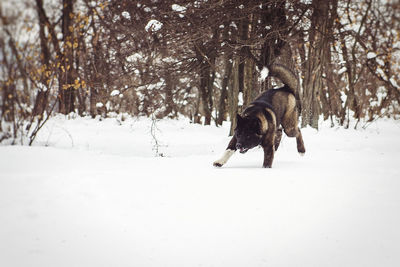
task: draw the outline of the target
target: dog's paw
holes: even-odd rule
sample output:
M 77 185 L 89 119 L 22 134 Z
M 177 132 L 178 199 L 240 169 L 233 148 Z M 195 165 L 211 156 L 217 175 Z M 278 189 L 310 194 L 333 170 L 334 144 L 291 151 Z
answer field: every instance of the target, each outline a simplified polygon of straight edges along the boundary
M 304 155 L 305 157 L 305 152 L 299 152 L 299 155 L 303 157 Z
M 235 152 L 235 150 L 227 149 L 224 153 L 222 157 L 219 159 L 215 161 L 214 160 L 213 166 L 218 167 L 222 167 L 229 159 Z
M 223 164 L 217 161 L 216 160 L 213 164 L 214 167 L 222 167 L 223 165 Z

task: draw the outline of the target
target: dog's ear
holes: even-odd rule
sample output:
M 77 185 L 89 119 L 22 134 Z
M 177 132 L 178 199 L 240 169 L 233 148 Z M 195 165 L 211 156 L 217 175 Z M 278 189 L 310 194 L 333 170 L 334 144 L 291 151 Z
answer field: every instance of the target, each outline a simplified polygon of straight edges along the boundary
M 238 113 L 236 116 L 237 125 L 238 125 L 242 124 L 243 120 L 243 119 Z

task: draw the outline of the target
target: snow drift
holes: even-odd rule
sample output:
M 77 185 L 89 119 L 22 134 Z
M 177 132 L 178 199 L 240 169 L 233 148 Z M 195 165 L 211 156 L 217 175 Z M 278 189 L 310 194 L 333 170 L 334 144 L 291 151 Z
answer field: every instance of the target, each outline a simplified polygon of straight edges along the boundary
M 111 118 L 101 121 L 84 118 L 68 120 L 58 115 L 47 123 L 33 147 L 17 146 L 0 146 L 0 266 L 16 267 L 25 266 L 80 266 L 85 267 L 96 266 L 306 266 L 399 266 L 400 262 L 400 209 L 399 122 L 390 120 L 376 122 L 364 130 L 347 130 L 322 126 L 319 132 L 309 128 L 302 130 L 307 151 L 305 157 L 300 157 L 296 151 L 295 139 L 284 137 L 271 169 L 262 169 L 262 149 L 256 149 L 244 155 L 235 154 L 225 167 L 217 169 L 211 163 L 222 154 L 228 141 L 228 123 L 220 128 L 190 124 L 185 120 L 165 120 L 156 123 L 156 130 L 149 119 L 129 119 L 123 122 Z

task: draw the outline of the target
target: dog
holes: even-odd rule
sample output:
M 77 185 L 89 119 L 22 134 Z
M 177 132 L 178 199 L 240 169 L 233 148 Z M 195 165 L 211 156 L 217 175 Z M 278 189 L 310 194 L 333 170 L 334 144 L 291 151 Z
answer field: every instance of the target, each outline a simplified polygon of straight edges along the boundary
M 263 168 L 271 168 L 275 152 L 278 148 L 282 137 L 282 128 L 286 135 L 290 137 L 296 137 L 297 149 L 300 154 L 304 156 L 305 148 L 301 132 L 298 126 L 298 121 L 297 102 L 299 102 L 297 92 L 298 83 L 294 73 L 282 65 L 274 64 L 268 68 L 269 74 L 280 79 L 284 84 L 282 88 L 268 90 L 262 93 L 243 111 L 241 115 L 237 114 L 237 124 L 232 138 L 222 157 L 212 164 L 217 167 L 222 167 L 237 150 L 241 153 L 246 153 L 248 150 L 261 145 L 264 152 Z

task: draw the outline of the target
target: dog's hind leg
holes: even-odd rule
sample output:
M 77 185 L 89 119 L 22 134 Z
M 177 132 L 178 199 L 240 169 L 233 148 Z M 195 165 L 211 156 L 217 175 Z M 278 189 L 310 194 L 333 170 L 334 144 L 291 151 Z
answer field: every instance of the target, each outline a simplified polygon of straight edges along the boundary
M 296 137 L 297 148 L 298 152 L 302 155 L 304 155 L 305 151 L 305 148 L 304 143 L 300 129 L 296 126 L 292 127 L 288 127 L 284 128 L 284 130 L 287 136 L 292 137 Z
M 290 96 L 291 100 L 288 100 L 290 103 L 281 123 L 284 129 L 285 134 L 290 137 L 296 137 L 297 148 L 298 152 L 303 156 L 305 152 L 305 148 L 301 132 L 298 126 L 298 119 L 295 103 L 294 96 Z
M 300 154 L 300 155 L 304 155 L 305 153 L 305 148 L 304 143 L 300 129 L 298 129 L 298 135 L 296 137 L 297 149 Z
M 213 166 L 218 167 L 222 167 L 236 151 L 236 145 L 237 141 L 235 136 L 234 135 L 229 143 L 227 148 L 221 158 L 217 160 L 213 163 Z

